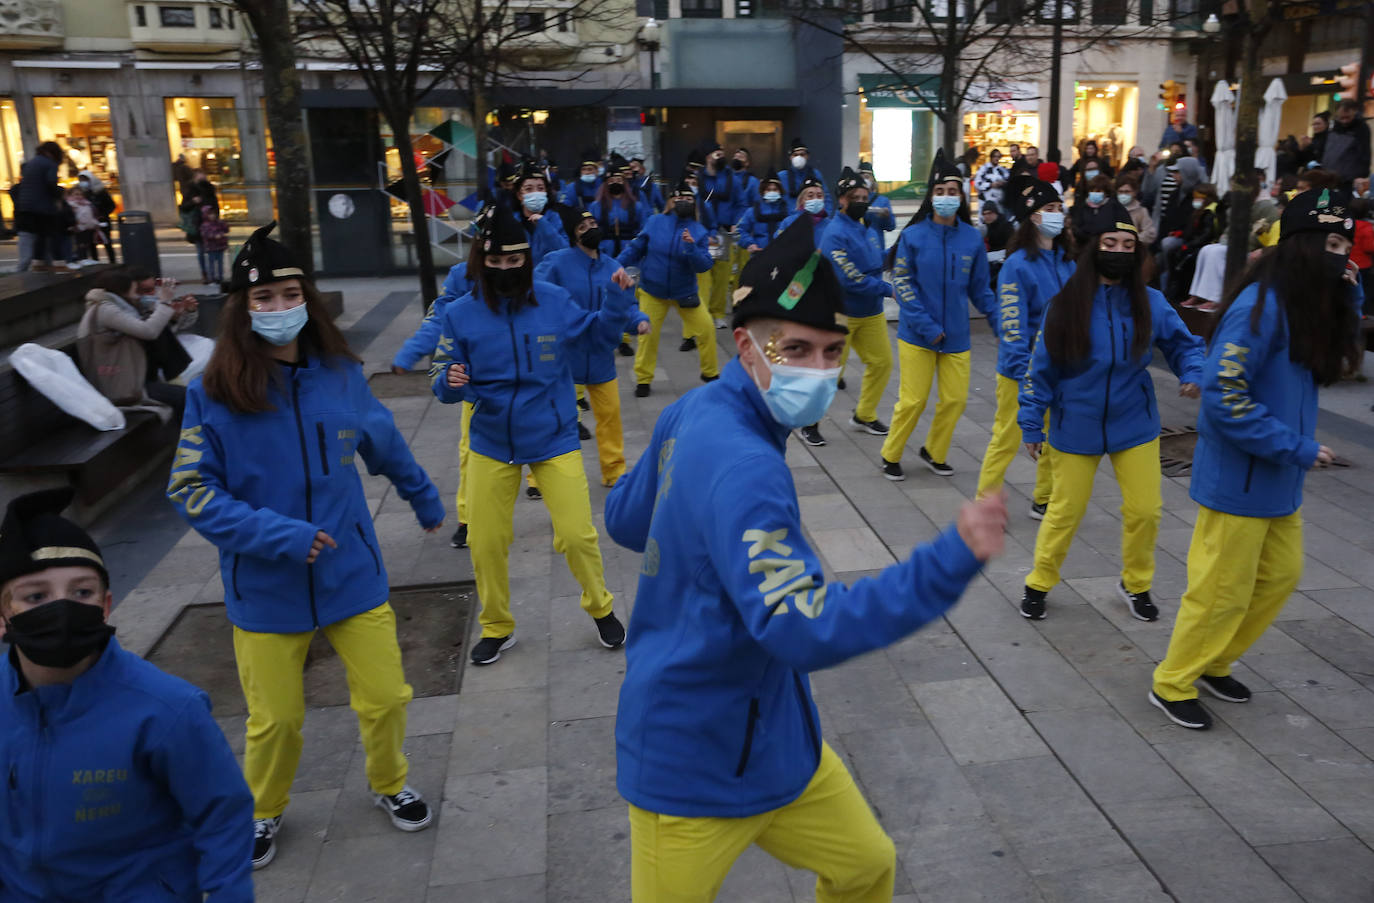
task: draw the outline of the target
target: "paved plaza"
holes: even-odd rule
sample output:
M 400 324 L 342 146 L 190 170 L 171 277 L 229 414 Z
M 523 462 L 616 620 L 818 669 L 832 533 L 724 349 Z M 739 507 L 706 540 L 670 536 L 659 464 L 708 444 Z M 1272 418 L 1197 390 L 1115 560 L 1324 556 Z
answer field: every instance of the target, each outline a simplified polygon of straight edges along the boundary
M 1344 383 L 1325 392 L 1319 437 L 1353 465 L 1314 473 L 1307 480 L 1305 575 L 1280 618 L 1235 671 L 1256 692 L 1250 704 L 1206 703 L 1219 720 L 1208 733 L 1179 729 L 1145 701 L 1152 669 L 1165 650 L 1185 579 L 1185 558 L 1196 513 L 1185 478 L 1166 478 L 1154 597 L 1163 612 L 1157 624 L 1134 621 L 1118 597 L 1120 496 L 1106 462 L 1044 622 L 1024 621 L 1017 608 L 1038 525 L 1026 515 L 1034 464 L 1020 455 L 1009 472 L 1010 524 L 1006 556 L 990 564 L 949 616 L 895 646 L 813 676 L 825 737 L 847 763 L 898 848 L 897 900 L 902 903 L 1176 901 L 1192 903 L 1353 903 L 1374 900 L 1374 692 L 1374 441 L 1368 384 Z M 303 759 L 273 865 L 255 875 L 263 903 L 628 901 L 630 857 L 626 805 L 616 792 L 613 727 L 624 653 L 604 650 L 578 604 L 578 587 L 554 550 L 547 511 L 521 496 L 510 565 L 519 644 L 491 668 L 466 667 L 459 694 L 416 699 L 409 713 L 411 782 L 436 808 L 435 824 L 422 834 L 401 834 L 369 803 L 354 715 L 342 706 L 309 711 Z M 929 407 L 906 452 L 907 481 L 891 484 L 878 473 L 880 440 L 847 429 L 862 372 L 856 360 L 822 430 L 830 444 L 812 450 L 791 439 L 787 450 L 809 535 L 835 580 L 851 581 L 889 565 L 948 523 L 973 491 L 994 411 L 993 341 L 982 323 L 974 325 L 972 393 L 949 458 L 957 474 L 943 479 L 921 467 L 915 454 L 930 418 Z M 121 516 L 106 518 L 94 532 L 115 564 L 118 636 L 133 650 L 146 653 L 186 605 L 223 600 L 215 551 L 146 489 Z M 393 586 L 471 580 L 470 554 L 448 547 L 452 519 L 438 535 L 425 535 L 385 479 L 363 476 Z M 347 311 L 341 322 L 374 371 L 382 370 L 420 315 L 411 279 L 324 282 L 345 291 Z M 651 398 L 634 399 L 629 359 L 617 357 L 628 460 L 637 460 L 663 407 L 699 384 L 695 355 L 677 352 L 680 322 L 670 315 Z M 451 506 L 457 479 L 458 411 L 426 395 L 388 399 L 402 431 Z M 733 903 L 813 900 L 813 879 L 753 849 L 739 860 L 719 898 Z M 612 544 L 601 531 L 606 576 L 622 618 L 633 609 L 639 556 Z M 1192 426 L 1197 403 L 1178 398 L 1172 374 L 1154 371 L 1164 425 Z M 590 441 L 583 446 L 598 525 L 604 497 Z M 220 719 L 237 752 L 244 742 L 241 718 Z M 887 421 L 895 397 L 896 373 L 878 416 Z M 120 586 L 119 558 L 136 563 Z M 733 354 L 730 334 L 720 330 L 722 354 Z

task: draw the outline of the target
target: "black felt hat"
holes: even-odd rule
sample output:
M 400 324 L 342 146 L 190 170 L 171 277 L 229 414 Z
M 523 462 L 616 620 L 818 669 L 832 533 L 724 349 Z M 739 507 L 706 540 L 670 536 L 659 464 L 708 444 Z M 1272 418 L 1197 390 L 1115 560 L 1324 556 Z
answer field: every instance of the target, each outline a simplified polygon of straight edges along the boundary
M 519 252 L 528 252 L 530 248 L 528 234 L 519 218 L 511 211 L 499 204 L 484 208 L 477 218 L 477 239 L 484 254 L 495 255 Z
M 804 142 L 799 137 L 793 139 L 791 143 L 789 153 L 794 155 L 800 152 L 809 154 L 809 150 Z
M 679 180 L 670 193 L 669 197 L 672 198 L 683 196 L 690 197 L 695 199 L 695 193 L 685 176 Z
M 503 160 L 497 168 L 496 175 L 497 184 L 505 184 L 516 178 L 519 171 L 513 163 Z
M 704 167 L 705 163 L 705 156 L 700 148 L 695 148 L 688 153 L 686 164 L 686 171 L 690 173 L 694 173 Z
M 819 180 L 812 177 L 807 177 L 802 183 L 798 193 L 812 187 L 821 188 L 824 192 L 824 184 Z
M 761 178 L 759 182 L 759 190 L 763 191 L 765 187 L 770 184 L 778 185 L 779 190 L 781 190 L 783 186 L 781 180 L 775 175 L 769 174 Z
M 944 155 L 943 149 L 938 149 L 932 162 L 928 183 L 928 187 L 933 190 L 936 185 L 946 182 L 954 181 L 962 184 L 964 178 L 960 170 L 948 161 Z
M 276 220 L 254 231 L 240 249 L 234 261 L 229 278 L 229 292 L 233 292 L 292 278 L 305 278 L 305 271 L 296 261 L 289 249 L 281 243 L 267 236 L 276 226 Z
M 623 156 L 617 152 L 612 152 L 609 156 L 607 170 L 607 175 L 624 175 L 628 173 L 630 168 L 628 160 Z
M 108 588 L 109 575 L 99 547 L 84 529 L 60 514 L 73 500 L 75 493 L 70 486 L 36 492 L 17 497 L 10 502 L 0 525 L 0 586 L 22 576 L 54 567 L 80 566 L 96 568 Z
M 1062 200 L 1051 184 L 1026 174 L 1021 174 L 1010 179 L 1005 186 L 1003 196 L 1008 212 L 1019 220 L 1023 220 L 1048 204 Z
M 763 249 L 751 257 L 739 277 L 739 288 L 734 294 L 734 326 L 738 327 L 756 319 L 776 319 L 799 323 L 819 329 L 847 334 L 849 329 L 837 320 L 843 310 L 843 290 L 830 262 L 817 250 L 813 224 L 809 217 L 799 217 Z
M 858 165 L 858 171 L 862 174 L 867 174 L 872 175 L 874 171 L 872 161 L 861 161 Z
M 1126 208 L 1113 197 L 1098 208 L 1095 216 L 1089 216 L 1080 226 L 1086 234 L 1095 236 L 1112 232 L 1126 232 L 1138 235 L 1138 230 Z
M 867 186 L 860 175 L 846 165 L 842 171 L 837 180 L 835 187 L 835 195 L 839 197 L 854 189 Z
M 1350 195 L 1342 190 L 1312 188 L 1295 195 L 1286 206 L 1280 218 L 1280 241 L 1299 233 L 1312 231 L 1338 234 L 1353 239 L 1354 231 L 1354 221 L 1349 212 Z
M 601 162 L 599 152 L 595 147 L 584 149 L 581 159 L 581 166 L 599 166 Z
M 547 175 L 544 169 L 541 168 L 536 161 L 526 160 L 515 175 L 514 187 L 518 188 L 526 179 L 538 179 L 544 182 L 547 190 Z

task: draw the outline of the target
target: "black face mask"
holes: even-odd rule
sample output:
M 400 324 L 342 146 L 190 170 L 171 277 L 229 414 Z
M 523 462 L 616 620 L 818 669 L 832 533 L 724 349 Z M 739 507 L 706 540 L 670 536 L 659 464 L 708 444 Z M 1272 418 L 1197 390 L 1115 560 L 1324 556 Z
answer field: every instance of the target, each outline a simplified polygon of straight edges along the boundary
M 1096 248 L 1094 256 L 1094 261 L 1099 275 L 1111 280 L 1120 280 L 1128 276 L 1134 271 L 1135 263 L 1135 252 L 1110 251 L 1100 248 Z
M 744 161 L 738 159 L 734 159 L 731 163 L 732 168 L 737 171 L 744 169 Z
M 592 250 L 596 250 L 603 238 L 603 232 L 599 227 L 594 227 L 581 234 L 578 238 L 579 244 L 588 249 Z
M 621 183 L 609 183 L 607 187 L 608 193 L 612 195 L 620 195 L 624 193 L 626 187 Z
M 499 297 L 510 297 L 517 294 L 527 286 L 523 267 L 503 269 L 502 268 L 484 267 L 488 286 Z
M 1327 268 L 1327 275 L 1333 281 L 1339 281 L 1343 279 L 1345 275 L 1347 267 L 1348 255 L 1327 251 L 1325 261 Z
M 674 213 L 680 218 L 693 218 L 695 214 L 695 203 L 690 201 L 678 201 L 673 204 Z
M 61 598 L 8 618 L 6 638 L 35 664 L 46 667 L 69 668 L 101 649 L 115 632 L 113 627 L 105 623 L 103 607 Z
M 857 221 L 861 221 L 870 208 L 869 202 L 857 202 L 851 201 L 847 204 L 846 211 L 847 215 Z

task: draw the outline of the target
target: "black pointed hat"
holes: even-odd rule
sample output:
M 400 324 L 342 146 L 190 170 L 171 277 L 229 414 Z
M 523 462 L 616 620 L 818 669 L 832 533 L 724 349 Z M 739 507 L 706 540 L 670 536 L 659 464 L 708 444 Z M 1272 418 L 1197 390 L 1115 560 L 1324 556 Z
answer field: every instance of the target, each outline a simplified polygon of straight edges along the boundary
M 1354 221 L 1348 210 L 1350 199 L 1349 193 L 1340 190 L 1311 188 L 1294 196 L 1285 207 L 1280 220 L 1280 241 L 1302 232 L 1312 231 L 1334 233 L 1353 239 Z
M 1138 235 L 1138 230 L 1129 213 L 1115 198 L 1111 198 L 1098 208 L 1093 215 L 1087 217 L 1080 225 L 1081 230 L 1088 235 L 1095 236 L 1112 232 L 1127 232 Z
M 672 198 L 680 196 L 689 196 L 695 199 L 695 193 L 692 187 L 686 180 L 686 173 L 675 185 L 670 193 L 669 197 Z
M 629 172 L 630 166 L 629 161 L 623 156 L 617 152 L 612 152 L 609 156 L 607 170 L 607 175 L 625 175 Z
M 514 179 L 517 175 L 518 171 L 515 165 L 509 161 L 503 160 L 498 166 L 496 174 L 496 179 L 498 184 L 504 184 Z
M 599 151 L 594 146 L 583 150 L 580 166 L 600 166 L 601 162 Z
M 477 240 L 484 254 L 493 255 L 530 251 L 529 237 L 520 219 L 511 211 L 500 204 L 494 204 L 480 211 L 476 223 Z
M 1027 174 L 1021 174 L 1010 179 L 1004 188 L 1003 198 L 1008 212 L 1019 220 L 1023 220 L 1047 204 L 1061 201 L 1060 197 L 1051 184 Z
M 97 569 L 108 588 L 109 575 L 99 547 L 84 529 L 60 514 L 73 500 L 75 493 L 70 486 L 36 492 L 17 497 L 9 503 L 0 526 L 0 586 L 19 577 L 53 567 L 83 566 Z
M 705 163 L 705 156 L 700 148 L 694 148 L 688 154 L 685 168 L 687 172 L 692 173 L 704 167 Z
M 824 186 L 822 182 L 816 178 L 808 177 L 802 183 L 799 190 L 799 193 L 811 187 L 821 188 L 824 192 Z
M 933 189 L 938 184 L 951 181 L 962 183 L 964 179 L 959 169 L 949 162 L 944 155 L 943 149 L 938 149 L 932 162 L 928 184 L 928 188 Z
M 790 146 L 789 153 L 791 156 L 801 152 L 809 154 L 809 150 L 804 142 L 799 137 L 793 139 Z
M 858 173 L 846 166 L 842 171 L 836 182 L 835 189 L 835 196 L 839 197 L 856 188 L 866 187 L 866 184 Z
M 233 292 L 291 278 L 306 278 L 305 270 L 298 264 L 289 249 L 281 243 L 268 237 L 276 225 L 276 220 L 254 231 L 240 249 L 235 259 L 229 275 L 229 292 Z
M 872 162 L 866 160 L 860 162 L 858 165 L 858 172 L 872 175 L 874 171 Z
M 547 191 L 547 173 L 540 167 L 536 161 L 530 160 L 525 160 L 515 175 L 514 187 L 517 188 L 527 179 L 538 179 L 544 181 Z
M 776 319 L 799 323 L 819 329 L 847 334 L 849 329 L 838 320 L 843 311 L 843 290 L 830 262 L 816 249 L 816 239 L 811 218 L 802 216 L 796 219 L 761 251 L 751 257 L 739 277 L 739 288 L 734 294 L 734 326 L 739 327 L 755 319 Z

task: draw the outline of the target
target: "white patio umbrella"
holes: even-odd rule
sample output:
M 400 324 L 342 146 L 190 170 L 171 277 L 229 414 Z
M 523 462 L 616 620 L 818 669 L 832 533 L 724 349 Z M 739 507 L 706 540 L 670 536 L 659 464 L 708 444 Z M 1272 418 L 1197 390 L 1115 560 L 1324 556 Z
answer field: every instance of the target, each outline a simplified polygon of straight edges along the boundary
M 1210 100 L 1214 108 L 1216 141 L 1217 145 L 1216 158 L 1212 166 L 1211 180 L 1220 194 L 1225 194 L 1229 189 L 1229 181 L 1235 169 L 1235 140 L 1236 114 L 1235 99 L 1226 80 L 1222 79 L 1217 82 Z
M 1266 171 L 1268 180 L 1272 182 L 1276 177 L 1276 154 L 1274 146 L 1277 141 L 1283 105 L 1288 96 L 1280 78 L 1273 78 L 1264 95 L 1265 103 L 1260 114 L 1257 133 L 1257 146 L 1255 164 L 1257 168 L 1262 168 Z

